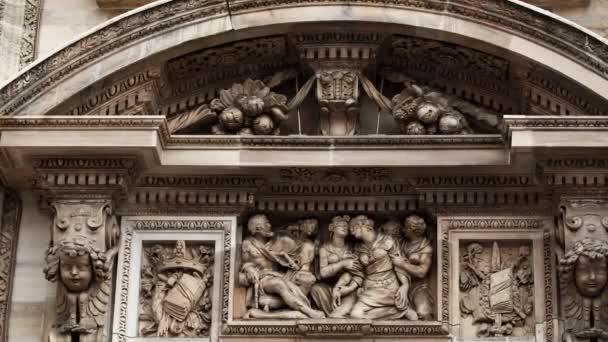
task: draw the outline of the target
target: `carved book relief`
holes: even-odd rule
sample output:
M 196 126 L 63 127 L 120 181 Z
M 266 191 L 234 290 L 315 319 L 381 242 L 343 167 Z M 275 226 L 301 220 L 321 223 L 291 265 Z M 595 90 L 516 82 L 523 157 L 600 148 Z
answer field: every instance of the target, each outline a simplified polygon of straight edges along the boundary
M 533 303 L 534 298 L 533 287 L 533 276 L 531 256 L 531 245 L 526 243 L 513 243 L 505 241 L 475 242 L 461 243 L 461 251 L 459 287 L 461 292 L 460 299 L 460 312 L 463 317 L 462 326 L 465 335 L 481 337 L 500 336 L 534 336 Z
M 189 241 L 179 240 L 173 243 L 159 243 L 152 245 L 144 246 L 141 273 L 140 299 L 139 310 L 139 336 L 172 337 L 208 337 L 211 321 L 211 294 L 213 275 L 214 246 Z
M 433 246 L 428 236 L 427 225 L 424 219 L 417 215 L 410 215 L 403 221 L 389 220 L 379 227 L 367 215 L 338 215 L 329 219 L 326 227 L 321 227 L 320 220 L 311 218 L 287 224 L 283 229 L 274 230 L 267 216 L 259 213 L 251 217 L 247 223 L 248 236 L 243 239 L 239 277 L 239 285 L 247 288 L 245 319 L 280 319 L 341 318 L 393 320 L 432 320 L 434 316 L 434 298 L 430 290 L 429 277 L 432 268 Z

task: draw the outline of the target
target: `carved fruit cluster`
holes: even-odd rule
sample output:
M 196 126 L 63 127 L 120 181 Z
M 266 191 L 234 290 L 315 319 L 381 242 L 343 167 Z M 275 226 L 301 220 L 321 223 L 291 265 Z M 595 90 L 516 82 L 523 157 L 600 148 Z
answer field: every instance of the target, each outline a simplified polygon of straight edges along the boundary
M 273 92 L 261 81 L 248 79 L 242 83 L 236 83 L 229 89 L 220 90 L 219 97 L 212 100 L 209 107 L 217 113 L 219 121 L 212 129 L 215 134 L 225 134 L 234 133 L 250 135 L 279 135 L 279 129 L 278 127 L 281 122 L 287 119 L 287 109 L 286 104 L 287 100 L 285 96 Z
M 468 134 L 472 133 L 463 114 L 448 104 L 448 100 L 443 97 L 439 92 L 429 92 L 413 84 L 392 98 L 392 114 L 394 118 L 398 122 L 403 133 L 410 135 L 441 134 Z

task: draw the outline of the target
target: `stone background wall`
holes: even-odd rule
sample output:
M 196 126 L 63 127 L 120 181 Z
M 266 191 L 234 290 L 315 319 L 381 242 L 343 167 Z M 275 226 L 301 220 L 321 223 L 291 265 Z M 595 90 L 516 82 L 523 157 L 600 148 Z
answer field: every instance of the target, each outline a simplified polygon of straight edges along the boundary
M 554 9 L 553 12 L 599 34 L 605 38 L 608 38 L 608 0 L 591 0 L 587 6 L 559 9 Z

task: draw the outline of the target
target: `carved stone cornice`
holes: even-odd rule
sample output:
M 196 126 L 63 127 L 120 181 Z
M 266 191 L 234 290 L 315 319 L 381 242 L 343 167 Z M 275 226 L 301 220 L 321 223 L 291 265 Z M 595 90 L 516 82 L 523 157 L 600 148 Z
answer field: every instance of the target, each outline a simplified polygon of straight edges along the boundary
M 139 38 L 165 31 L 171 30 L 186 22 L 203 18 L 210 18 L 218 14 L 228 12 L 227 5 L 223 1 L 199 2 L 181 0 L 159 4 L 118 20 L 72 44 L 36 65 L 15 79 L 0 92 L 0 110 L 3 115 L 9 115 L 20 109 L 33 98 L 86 65 L 93 63 Z M 494 3 L 489 6 L 479 0 L 461 0 L 454 2 L 432 2 L 408 1 L 392 5 L 398 8 L 429 11 L 444 14 L 471 18 L 486 25 L 497 27 L 532 40 L 541 42 L 595 71 L 604 77 L 608 77 L 608 48 L 601 40 L 564 22 L 549 17 L 541 13 L 515 3 L 506 2 Z M 231 2 L 230 7 L 231 14 L 237 14 L 249 11 L 299 6 L 319 2 L 308 0 L 295 2 L 286 0 L 242 0 Z M 371 0 L 358 0 L 356 4 L 378 4 Z
M 33 157 L 32 162 L 35 177 L 34 187 L 42 191 L 47 198 L 109 198 L 122 195 L 126 192 L 127 187 L 136 177 L 138 170 L 138 165 L 136 157 L 101 157 L 87 156 L 75 157 Z
M 528 129 L 555 130 L 583 130 L 587 129 L 598 130 L 608 130 L 608 117 L 594 116 L 574 116 L 570 117 L 560 116 L 535 116 L 509 115 L 505 117 L 504 121 L 506 133 L 510 134 L 512 131 Z
M 183 175 L 147 175 L 139 178 L 129 190 L 126 200 L 121 207 L 121 214 L 140 215 L 199 213 L 203 211 L 207 213 L 222 214 L 239 214 L 254 207 L 258 191 L 263 185 L 265 180 L 261 177 L 236 175 L 213 175 L 205 176 Z
M 163 146 L 191 146 L 198 145 L 207 149 L 220 147 L 249 148 L 307 147 L 320 149 L 333 148 L 345 148 L 376 149 L 380 148 L 395 149 L 448 148 L 446 149 L 471 147 L 494 148 L 500 148 L 504 147 L 505 142 L 502 136 L 497 134 L 453 135 L 429 135 L 423 136 L 401 135 L 378 135 L 343 137 L 305 136 L 253 136 L 173 135 L 169 133 L 165 118 L 157 116 L 117 116 L 113 117 L 95 116 L 82 117 L 72 116 L 47 116 L 31 117 L 24 117 L 4 118 L 0 119 L 0 129 L 20 130 L 37 128 L 54 129 L 69 128 L 78 129 L 95 128 L 93 129 L 115 128 L 128 130 L 142 128 L 157 129 Z
M 537 164 L 539 174 L 541 175 L 544 185 L 555 190 L 567 193 L 573 191 L 577 192 L 586 191 L 608 191 L 608 159 L 600 157 L 565 156 L 542 159 Z

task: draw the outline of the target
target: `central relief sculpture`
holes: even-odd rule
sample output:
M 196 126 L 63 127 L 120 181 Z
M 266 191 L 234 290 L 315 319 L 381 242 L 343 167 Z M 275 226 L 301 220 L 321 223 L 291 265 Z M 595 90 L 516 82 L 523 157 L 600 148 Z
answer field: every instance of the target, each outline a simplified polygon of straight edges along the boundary
M 249 236 L 242 242 L 242 264 L 239 275 L 239 284 L 247 289 L 247 310 L 243 319 L 285 319 L 328 318 L 429 320 L 433 318 L 433 307 L 434 299 L 430 291 L 428 278 L 431 270 L 433 248 L 427 234 L 427 226 L 423 218 L 417 215 L 406 217 L 404 225 L 391 219 L 378 230 L 373 220 L 364 215 L 355 216 L 339 215 L 332 218 L 327 228 L 329 237 L 320 247 L 317 237 L 320 222 L 316 219 L 301 220 L 276 233 L 265 214 L 251 216 L 247 225 Z

